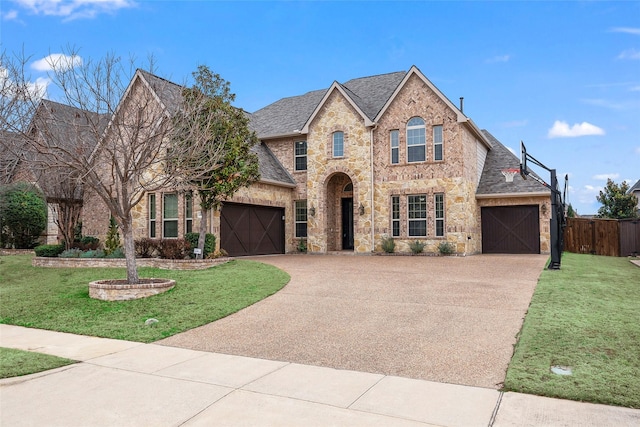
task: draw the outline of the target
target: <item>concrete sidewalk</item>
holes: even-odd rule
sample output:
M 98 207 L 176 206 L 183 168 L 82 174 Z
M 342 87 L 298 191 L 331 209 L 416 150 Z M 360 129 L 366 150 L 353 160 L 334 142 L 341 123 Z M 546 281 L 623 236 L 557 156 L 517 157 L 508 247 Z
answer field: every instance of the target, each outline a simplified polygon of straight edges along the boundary
M 591 404 L 512 393 L 503 393 L 492 389 L 448 384 L 390 376 L 168 347 L 164 346 L 82 336 L 4 325 L 0 325 L 0 346 L 40 352 L 78 360 L 82 363 L 28 376 L 0 380 L 0 426 L 196 426 L 225 425 L 324 426 L 426 426 L 570 426 L 574 425 L 621 426 L 640 425 L 640 410 Z

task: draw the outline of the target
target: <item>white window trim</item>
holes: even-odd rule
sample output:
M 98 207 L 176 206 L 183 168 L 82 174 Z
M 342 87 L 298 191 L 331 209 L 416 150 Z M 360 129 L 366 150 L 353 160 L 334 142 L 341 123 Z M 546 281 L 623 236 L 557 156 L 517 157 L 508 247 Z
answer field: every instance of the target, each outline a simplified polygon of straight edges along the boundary
M 162 238 L 170 239 L 179 237 L 179 228 L 177 231 L 177 235 L 169 237 L 165 236 L 165 223 L 171 221 L 176 222 L 177 227 L 179 224 L 179 205 L 178 208 L 178 217 L 166 219 L 165 214 L 165 197 L 169 195 L 176 195 L 176 201 L 180 202 L 179 201 L 177 193 L 163 193 L 162 196 Z
M 296 238 L 306 238 L 308 235 L 308 207 L 306 198 L 301 200 L 294 201 L 294 234 Z M 305 204 L 305 213 L 306 213 L 304 221 L 298 221 L 298 204 L 302 202 L 306 203 Z M 307 228 L 307 236 L 298 236 L 298 224 L 305 224 Z
M 340 131 L 334 131 L 332 135 L 332 157 L 337 158 L 342 158 L 344 157 L 345 149 L 345 143 L 344 132 Z M 341 155 L 336 154 L 336 137 L 339 133 L 342 137 L 342 154 L 339 154 Z
M 399 130 L 395 129 L 389 132 L 390 150 L 390 163 L 393 164 L 398 164 L 400 163 L 399 152 Z M 397 160 L 395 163 L 393 160 L 393 156 L 394 148 L 397 152 Z M 395 146 L 394 145 L 393 135 L 396 135 Z
M 308 150 L 307 141 L 295 141 L 294 144 L 294 171 L 297 172 L 302 172 L 307 170 L 307 156 Z M 296 153 L 297 145 L 300 143 L 304 143 L 305 147 L 305 153 L 304 155 Z M 297 169 L 297 159 L 304 157 L 305 159 L 305 169 Z
M 433 138 L 433 153 L 434 161 L 443 161 L 444 159 L 444 130 L 442 125 L 434 125 L 433 128 L 432 132 Z M 437 153 L 436 146 L 438 146 L 438 144 L 441 148 L 441 154 L 442 158 L 437 160 L 436 155 L 436 151 Z M 436 142 L 436 128 L 440 128 L 440 137 L 441 137 L 440 141 Z
M 157 214 L 156 193 L 149 193 L 147 196 L 148 211 L 149 217 L 149 228 L 148 232 L 149 238 L 156 238 L 157 234 L 157 227 L 156 229 L 157 221 Z M 153 204 L 151 199 L 153 198 Z
M 411 194 L 407 196 L 407 237 L 427 237 L 428 233 L 427 226 L 428 209 L 427 196 L 426 194 Z M 410 218 L 410 205 L 409 198 L 412 197 L 425 197 L 425 218 Z M 425 235 L 411 235 L 411 222 L 418 222 L 424 222 L 425 226 Z
M 401 231 L 400 202 L 400 196 L 391 196 L 391 233 L 392 237 L 398 237 L 401 235 Z M 394 217 L 394 202 L 397 201 L 397 208 L 398 206 L 397 214 L 397 218 Z M 398 233 L 394 235 L 394 226 L 397 222 L 398 226 Z
M 418 118 L 424 122 L 420 125 L 413 125 L 411 126 L 407 125 L 406 130 L 406 145 L 407 149 L 406 155 L 407 163 L 418 163 L 426 161 L 427 157 L 426 142 L 426 125 L 425 120 L 418 116 L 414 116 L 409 121 L 413 120 L 414 118 Z M 423 129 L 425 134 L 423 142 L 420 144 L 409 144 L 410 139 L 409 136 L 409 131 L 418 129 Z M 410 152 L 409 147 L 420 147 L 421 145 L 424 149 L 424 160 L 409 160 L 409 153 Z
M 434 229 L 434 233 L 435 237 L 445 237 L 445 208 L 444 193 L 435 193 L 434 196 L 434 216 L 435 220 Z M 438 197 L 442 197 L 442 216 L 438 218 L 438 210 L 437 206 L 438 202 Z M 438 234 L 438 221 L 442 221 L 442 234 Z

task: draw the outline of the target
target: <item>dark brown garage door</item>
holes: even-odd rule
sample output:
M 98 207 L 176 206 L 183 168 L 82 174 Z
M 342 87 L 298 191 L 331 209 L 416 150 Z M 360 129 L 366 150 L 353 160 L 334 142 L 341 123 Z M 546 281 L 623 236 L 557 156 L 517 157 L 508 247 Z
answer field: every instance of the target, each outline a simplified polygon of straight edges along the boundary
M 270 207 L 238 204 L 224 203 L 221 213 L 221 248 L 225 249 L 230 256 L 258 255 L 284 253 L 284 209 Z
M 540 235 L 538 205 L 524 205 L 521 206 L 483 207 L 481 211 L 482 223 L 482 253 L 493 253 L 536 254 L 540 253 Z

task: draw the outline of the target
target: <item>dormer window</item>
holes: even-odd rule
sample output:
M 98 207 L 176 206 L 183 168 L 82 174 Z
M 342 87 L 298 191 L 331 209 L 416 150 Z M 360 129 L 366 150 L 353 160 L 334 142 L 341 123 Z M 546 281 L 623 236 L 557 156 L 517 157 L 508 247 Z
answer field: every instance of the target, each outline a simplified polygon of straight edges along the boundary
M 425 124 L 424 120 L 419 117 L 414 117 L 409 120 L 407 124 L 407 160 L 409 163 L 414 162 L 422 162 L 426 160 Z
M 344 155 L 344 133 L 340 131 L 338 131 L 333 133 L 333 142 L 332 147 L 333 157 L 343 157 Z

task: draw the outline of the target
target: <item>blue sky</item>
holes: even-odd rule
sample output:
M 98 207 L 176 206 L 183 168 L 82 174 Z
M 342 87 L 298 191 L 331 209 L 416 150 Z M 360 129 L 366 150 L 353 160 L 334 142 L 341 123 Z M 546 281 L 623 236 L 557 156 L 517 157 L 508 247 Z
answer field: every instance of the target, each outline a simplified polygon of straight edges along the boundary
M 252 112 L 283 97 L 329 87 L 332 82 L 408 69 L 414 64 L 457 106 L 462 95 L 465 99 L 464 113 L 512 149 L 519 152 L 519 141 L 523 139 L 530 153 L 541 162 L 570 177 L 569 202 L 582 214 L 595 213 L 599 205 L 595 197 L 608 178 L 633 184 L 640 178 L 640 1 L 485 2 L 230 2 L 208 1 L 61 0 L 1 0 L 0 5 L 0 47 L 11 52 L 24 50 L 31 57 L 30 70 L 34 79 L 46 80 L 46 73 L 36 62 L 69 46 L 79 47 L 81 59 L 102 57 L 110 51 L 127 59 L 131 54 L 144 61 L 150 54 L 156 58 L 156 73 L 181 84 L 199 64 L 205 64 L 231 83 L 232 90 L 237 94 L 236 105 Z M 543 177 L 549 177 L 545 171 L 532 168 Z

